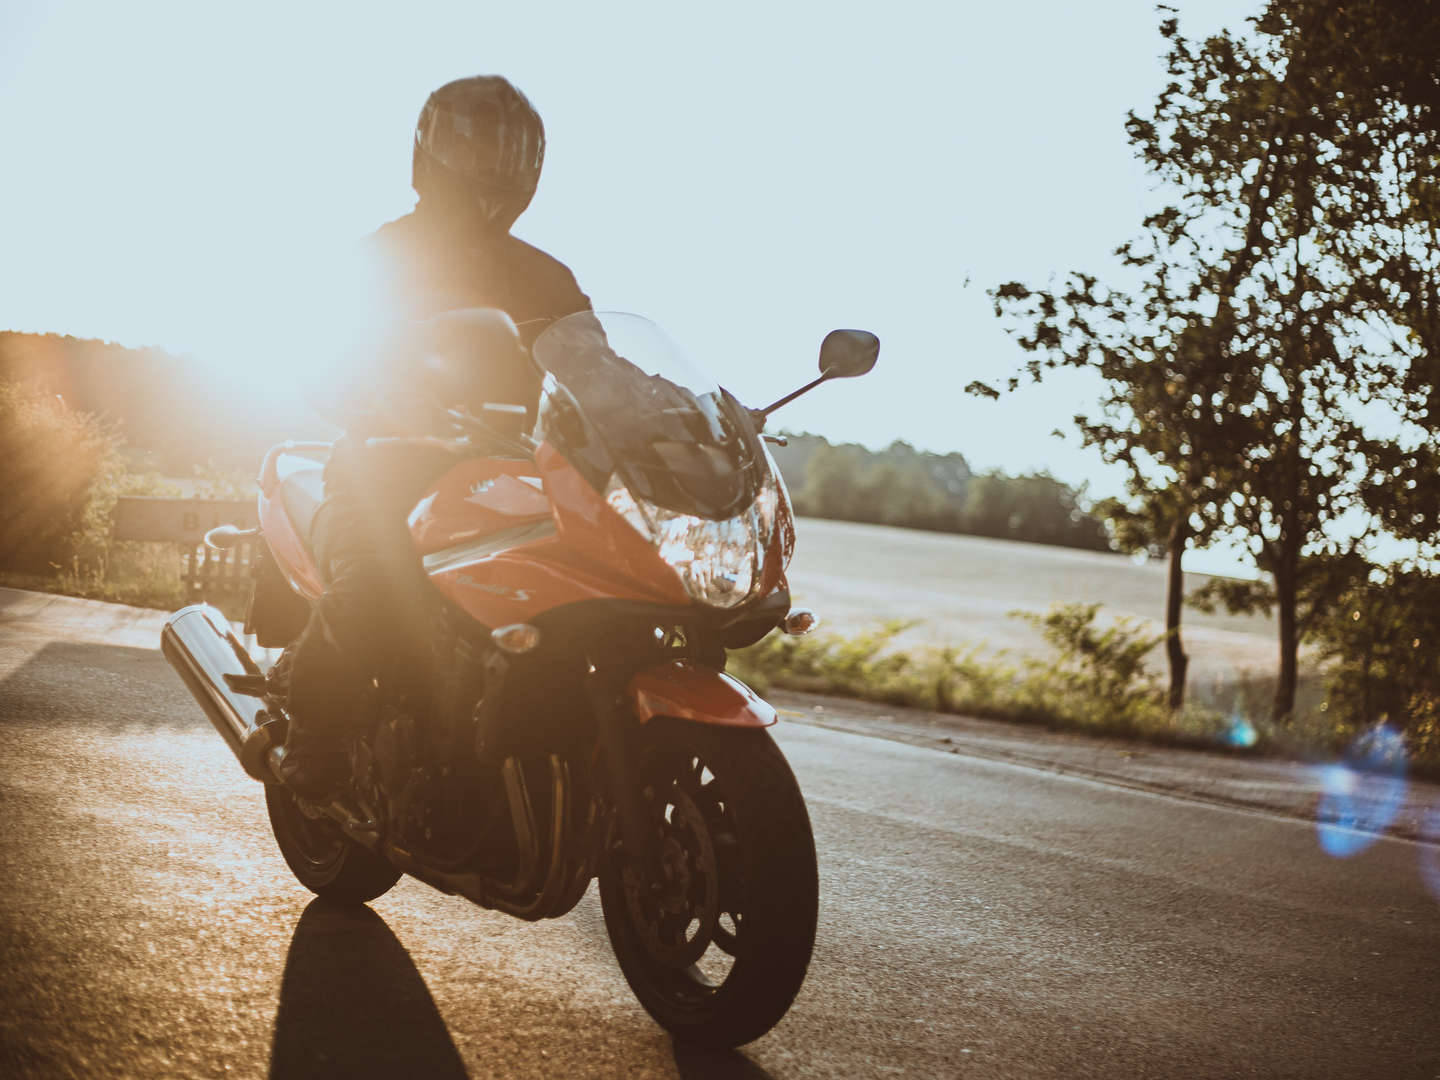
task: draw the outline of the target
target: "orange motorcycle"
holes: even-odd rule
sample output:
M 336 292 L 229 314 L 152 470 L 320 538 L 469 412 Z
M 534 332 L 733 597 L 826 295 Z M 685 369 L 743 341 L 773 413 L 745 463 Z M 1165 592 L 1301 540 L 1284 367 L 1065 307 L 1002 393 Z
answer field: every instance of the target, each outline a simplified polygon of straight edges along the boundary
M 795 540 L 791 505 L 762 433 L 766 414 L 826 380 L 863 374 L 874 365 L 880 343 L 867 331 L 834 330 L 820 348 L 820 377 L 764 409 L 748 409 L 690 364 L 656 326 L 637 315 L 581 313 L 552 323 L 529 352 L 542 384 L 537 419 L 532 431 L 505 430 L 506 402 L 445 412 L 461 454 L 415 505 L 407 522 L 432 592 L 434 674 L 417 694 L 414 679 L 376 677 L 348 745 L 350 781 L 323 805 L 299 797 L 274 774 L 287 722 L 283 701 L 217 609 L 198 604 L 172 614 L 162 634 L 163 651 L 250 776 L 264 783 L 270 822 L 285 860 L 305 887 L 333 901 L 362 904 L 386 892 L 402 873 L 527 921 L 564 915 L 597 876 L 605 923 L 623 974 L 648 1013 L 679 1039 L 711 1046 L 735 1046 L 767 1033 L 785 1014 L 804 980 L 815 933 L 819 887 L 808 812 L 792 771 L 768 731 L 776 710 L 724 670 L 726 650 L 748 646 L 774 630 L 803 634 L 815 616 L 792 608 L 785 575 Z M 259 530 L 217 529 L 206 540 L 220 548 L 262 535 L 265 544 L 247 627 L 263 645 L 284 645 L 297 633 L 324 586 L 305 538 L 321 497 L 325 443 L 273 447 L 260 470 Z

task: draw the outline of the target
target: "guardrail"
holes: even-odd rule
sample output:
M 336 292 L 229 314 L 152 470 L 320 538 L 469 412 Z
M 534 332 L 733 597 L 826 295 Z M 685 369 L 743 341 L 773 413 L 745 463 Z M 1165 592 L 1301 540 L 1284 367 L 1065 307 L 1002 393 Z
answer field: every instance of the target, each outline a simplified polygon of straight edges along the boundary
M 205 532 L 224 523 L 250 529 L 258 523 L 255 500 L 174 498 L 143 496 L 124 496 L 119 498 L 114 512 L 112 534 L 116 540 L 173 543 L 183 561 L 182 577 L 192 602 L 203 601 L 227 606 L 231 610 L 242 608 L 249 596 L 256 559 L 256 546 L 248 541 L 224 552 L 211 549 L 202 543 Z

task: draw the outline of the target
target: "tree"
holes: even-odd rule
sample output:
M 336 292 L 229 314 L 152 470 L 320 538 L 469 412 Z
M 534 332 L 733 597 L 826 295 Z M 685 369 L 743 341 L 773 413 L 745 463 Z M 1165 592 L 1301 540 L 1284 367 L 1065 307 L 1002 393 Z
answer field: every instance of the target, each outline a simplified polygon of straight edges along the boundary
M 1108 538 L 1100 522 L 1080 508 L 1077 491 L 1044 473 L 1011 477 L 997 471 L 978 474 L 972 479 L 961 517 L 961 530 L 969 534 L 1098 550 L 1109 550 Z
M 1103 387 L 1096 412 L 1073 417 L 1084 444 L 1098 449 L 1104 461 L 1126 465 L 1128 500 L 1109 499 L 1096 510 L 1111 522 L 1122 550 L 1164 548 L 1168 558 L 1165 635 L 1169 679 L 1168 704 L 1177 710 L 1183 705 L 1188 663 L 1181 636 L 1184 552 L 1213 532 L 1214 513 L 1206 513 L 1215 491 L 1209 439 L 1213 425 L 1208 402 L 1223 381 L 1192 317 L 1188 257 L 1167 246 L 1165 232 L 1172 211 L 1164 211 L 1145 220 L 1146 240 L 1119 249 L 1126 262 L 1149 271 L 1137 297 L 1102 285 L 1095 276 L 1072 273 L 1058 290 L 1035 290 L 1015 281 L 992 290 L 997 315 L 1010 319 L 1020 345 L 1033 355 L 1024 368 L 1034 381 L 1060 366 L 1086 368 L 1100 375 Z M 979 393 L 996 393 L 976 384 Z
M 1388 224 L 1397 202 L 1416 203 L 1383 167 L 1398 163 L 1404 143 L 1379 98 L 1355 104 L 1353 87 L 1335 83 L 1325 65 L 1334 49 L 1318 47 L 1329 5 L 1297 2 L 1271 5 L 1250 38 L 1223 32 L 1201 43 L 1183 38 L 1173 14 L 1162 21 L 1170 81 L 1149 115 L 1130 114 L 1127 126 L 1133 147 L 1165 191 L 1170 204 L 1145 218 L 1141 236 L 1116 252 L 1141 282 L 1134 298 L 1076 273 L 1059 290 L 1035 291 L 1014 282 L 994 290 L 997 312 L 1017 321 L 1021 344 L 1037 354 L 1026 366 L 1032 378 L 1062 364 L 1095 369 L 1106 384 L 1098 418 L 1076 417 L 1086 441 L 1131 467 L 1131 491 L 1150 509 L 1169 508 L 1171 560 L 1176 562 L 1193 530 L 1229 532 L 1242 539 L 1273 583 L 1280 642 L 1279 674 L 1272 716 L 1281 721 L 1293 711 L 1299 643 L 1321 612 L 1303 598 L 1323 595 L 1334 564 L 1365 539 L 1345 525 L 1374 495 L 1379 466 L 1397 447 L 1359 419 L 1362 408 L 1398 408 L 1397 389 L 1415 383 L 1413 357 L 1387 343 L 1400 296 L 1413 295 L 1421 277 L 1394 252 L 1405 243 Z M 1261 599 L 1253 589 L 1226 598 L 1245 604 Z M 1389 275 L 1382 289 L 1369 271 L 1383 267 Z
M 1390 392 L 1402 423 L 1376 450 L 1374 468 L 1365 494 L 1367 509 L 1389 534 L 1418 542 L 1435 554 L 1440 521 L 1440 283 L 1440 5 L 1399 0 L 1270 0 L 1259 25 L 1267 32 L 1284 38 L 1315 83 L 1314 97 L 1341 118 L 1354 177 L 1342 206 L 1332 202 L 1330 211 L 1343 224 L 1329 253 L 1348 269 L 1366 325 L 1394 360 Z
M 1150 488 L 1139 470 L 1132 469 L 1127 486 L 1129 500 L 1114 498 L 1103 501 L 1095 507 L 1096 514 L 1109 522 L 1116 546 L 1122 551 L 1147 554 L 1158 549 L 1167 555 L 1167 572 L 1164 640 L 1169 678 L 1167 705 L 1173 711 L 1180 711 L 1185 699 L 1189 660 L 1179 631 L 1184 601 L 1183 555 L 1194 538 L 1192 501 L 1183 497 L 1180 483 L 1159 489 Z
M 805 484 L 795 492 L 796 509 L 799 513 L 811 516 L 852 521 L 856 509 L 855 480 L 859 467 L 859 455 L 851 452 L 849 448 L 824 444 L 815 451 L 809 459 L 805 469 Z
M 940 455 L 923 452 L 899 440 L 878 453 L 853 444 L 832 445 L 818 436 L 795 436 L 786 454 L 775 454 L 778 463 L 793 477 L 803 464 L 803 472 L 793 490 L 794 508 L 803 515 L 949 532 L 967 533 L 1108 551 L 1109 539 L 1102 524 L 1080 504 L 1083 494 L 1045 474 L 1012 477 L 996 471 L 975 478 L 959 453 Z

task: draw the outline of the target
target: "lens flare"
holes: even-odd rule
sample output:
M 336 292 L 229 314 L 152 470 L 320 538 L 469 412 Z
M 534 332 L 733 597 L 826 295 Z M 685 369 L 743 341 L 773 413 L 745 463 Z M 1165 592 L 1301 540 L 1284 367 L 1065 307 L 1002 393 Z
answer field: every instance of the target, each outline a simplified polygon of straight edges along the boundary
M 1421 879 L 1435 898 L 1440 899 L 1440 803 L 1429 810 L 1422 822 L 1420 837 L 1422 841 L 1419 860 Z
M 1326 853 L 1339 858 L 1352 857 L 1372 846 L 1394 820 L 1402 804 L 1406 790 L 1406 757 L 1403 738 L 1399 732 L 1382 723 L 1367 730 L 1345 752 L 1341 762 L 1323 767 L 1317 773 L 1321 793 L 1316 813 L 1319 844 Z
M 1239 748 L 1250 748 L 1257 744 L 1259 733 L 1238 704 L 1226 722 L 1226 728 L 1221 735 L 1222 741 L 1229 746 Z

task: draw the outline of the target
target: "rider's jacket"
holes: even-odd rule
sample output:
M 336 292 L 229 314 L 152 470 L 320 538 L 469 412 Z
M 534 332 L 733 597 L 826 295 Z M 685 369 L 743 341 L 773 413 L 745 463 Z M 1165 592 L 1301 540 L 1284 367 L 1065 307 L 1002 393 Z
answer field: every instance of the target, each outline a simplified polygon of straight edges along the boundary
M 424 358 L 402 344 L 405 326 L 460 307 L 488 307 L 503 310 L 514 320 L 527 347 L 551 321 L 592 307 L 568 266 L 508 233 L 471 224 L 422 200 L 413 212 L 383 226 L 367 239 L 364 255 L 365 295 L 356 302 L 383 311 L 379 322 L 400 337 L 381 335 L 342 351 L 310 393 L 314 406 L 348 433 L 336 450 L 348 453 L 351 443 L 368 437 L 419 434 L 397 404 L 426 396 Z M 534 370 L 496 367 L 473 374 L 485 400 L 535 406 L 539 388 Z
M 453 217 L 429 208 L 423 200 L 412 213 L 382 227 L 371 238 L 388 287 L 405 317 L 424 320 L 444 311 L 467 307 L 491 307 L 506 311 L 519 327 L 528 345 L 548 321 L 592 307 L 569 269 L 560 261 L 508 233 L 457 224 Z
M 422 320 L 458 308 L 485 307 L 506 311 L 516 324 L 527 347 L 551 321 L 592 307 L 567 266 L 551 256 L 504 231 L 471 225 L 430 207 L 422 200 L 414 212 L 382 227 L 371 238 L 371 252 L 377 267 L 377 284 L 394 316 L 401 320 Z M 486 387 L 488 400 L 534 405 L 539 390 L 534 371 L 515 369 L 476 373 Z M 413 381 L 424 377 L 420 370 L 385 371 L 381 381 L 410 390 L 423 389 Z M 398 348 L 388 362 L 413 365 L 414 357 Z
M 568 267 L 555 258 L 504 231 L 484 228 L 430 207 L 422 200 L 413 213 L 385 225 L 367 238 L 358 267 L 357 290 L 348 300 L 349 307 L 362 313 L 351 337 L 335 342 L 331 355 L 312 369 L 307 394 L 315 408 L 353 437 L 418 433 L 394 413 L 393 404 L 425 394 L 424 358 L 407 344 L 408 326 L 446 311 L 474 307 L 496 308 L 510 315 L 527 347 L 551 321 L 592 307 Z M 486 389 L 484 400 L 534 405 L 539 387 L 533 370 L 494 369 L 471 373 Z

